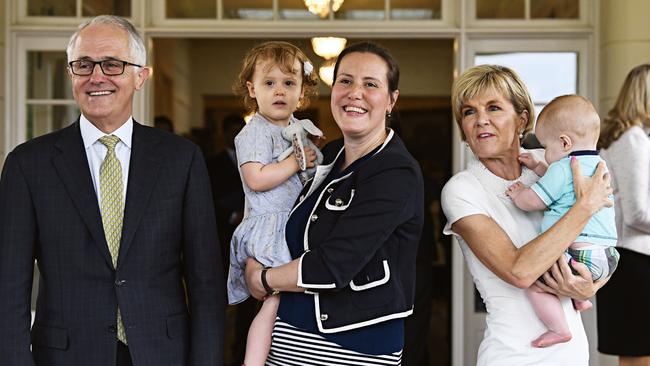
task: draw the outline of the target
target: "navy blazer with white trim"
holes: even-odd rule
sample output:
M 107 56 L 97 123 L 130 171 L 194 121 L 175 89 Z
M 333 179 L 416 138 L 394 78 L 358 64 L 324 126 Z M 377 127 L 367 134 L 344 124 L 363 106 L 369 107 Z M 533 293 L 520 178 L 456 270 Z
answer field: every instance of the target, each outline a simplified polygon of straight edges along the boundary
M 334 333 L 407 316 L 412 313 L 415 281 L 415 259 L 423 222 L 423 182 L 419 165 L 407 151 L 402 141 L 391 130 L 387 139 L 374 155 L 362 162 L 347 174 L 330 182 L 321 192 L 306 224 L 304 242 L 304 252 L 300 258 L 298 285 L 314 295 L 317 325 L 322 333 Z M 319 166 L 314 178 L 304 189 L 299 202 L 314 192 L 333 168 L 336 159 L 342 158 L 342 140 L 336 140 L 324 148 L 325 165 Z

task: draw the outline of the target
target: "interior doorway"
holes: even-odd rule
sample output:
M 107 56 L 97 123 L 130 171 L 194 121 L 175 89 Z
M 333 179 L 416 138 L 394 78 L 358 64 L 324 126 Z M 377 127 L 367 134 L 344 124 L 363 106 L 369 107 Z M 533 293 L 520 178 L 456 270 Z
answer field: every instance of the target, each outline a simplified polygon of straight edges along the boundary
M 452 117 L 449 98 L 454 68 L 453 39 L 374 39 L 390 50 L 400 64 L 400 95 L 396 108 L 398 115 L 397 122 L 392 126 L 404 141 L 411 154 L 420 162 L 425 180 L 425 227 L 418 253 L 416 303 L 413 316 L 407 319 L 406 342 L 403 365 L 451 366 L 451 246 L 449 238 L 441 234 L 445 219 L 440 208 L 440 190 L 452 173 Z M 244 55 L 260 39 L 153 38 L 154 91 L 154 116 L 165 116 L 173 122 L 175 132 L 197 142 L 208 160 L 223 150 L 227 143 L 228 134 L 222 128 L 225 117 L 234 114 L 244 115 L 243 107 L 231 90 Z M 328 141 L 340 138 L 340 131 L 331 117 L 329 102 L 330 89 L 324 82 L 319 85 L 319 98 L 311 103 L 308 109 L 296 114 L 299 118 L 310 118 L 324 131 Z M 229 306 L 227 316 L 226 365 L 240 365 L 237 324 L 243 322 L 241 314 L 256 306 L 248 304 L 241 306 Z M 296 45 L 306 52 L 317 69 L 324 60 L 313 54 L 309 39 L 283 39 Z M 234 173 L 223 170 L 211 173 L 214 180 L 230 179 Z M 226 253 L 228 244 L 224 241 L 222 253 Z

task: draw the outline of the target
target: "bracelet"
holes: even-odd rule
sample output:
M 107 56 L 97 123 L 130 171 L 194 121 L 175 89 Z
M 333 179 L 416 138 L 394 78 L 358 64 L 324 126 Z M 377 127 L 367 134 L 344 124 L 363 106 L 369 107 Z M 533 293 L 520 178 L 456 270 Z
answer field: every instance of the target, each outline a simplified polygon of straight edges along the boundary
M 272 288 L 269 285 L 266 278 L 266 275 L 267 271 L 272 267 L 264 267 L 261 272 L 261 281 L 263 286 L 266 291 L 266 296 L 271 296 L 279 294 L 279 291 Z

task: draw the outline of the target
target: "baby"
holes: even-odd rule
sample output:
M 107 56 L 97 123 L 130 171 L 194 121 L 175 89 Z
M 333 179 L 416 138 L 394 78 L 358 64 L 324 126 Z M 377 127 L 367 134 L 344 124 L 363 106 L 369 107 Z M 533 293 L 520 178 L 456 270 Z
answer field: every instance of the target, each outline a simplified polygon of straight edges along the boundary
M 519 156 L 520 162 L 540 176 L 539 180 L 528 189 L 518 182 L 509 187 L 506 193 L 518 208 L 527 211 L 546 209 L 540 231 L 544 232 L 563 216 L 576 201 L 570 159 L 578 159 L 583 174 L 591 176 L 601 160 L 596 149 L 600 128 L 600 119 L 593 105 L 586 99 L 577 95 L 566 95 L 555 98 L 543 109 L 538 118 L 535 129 L 536 136 L 545 149 L 545 162 L 536 160 L 532 154 L 525 153 Z M 568 261 L 572 260 L 583 263 L 588 267 L 594 280 L 604 279 L 610 276 L 617 266 L 619 255 L 615 248 L 617 237 L 613 207 L 602 209 L 591 218 L 578 237 L 569 247 L 565 255 Z M 531 343 L 536 347 L 546 347 L 555 344 L 569 341 L 571 336 L 560 301 L 555 295 L 543 291 L 535 284 L 525 291 L 536 313 L 549 330 Z M 592 306 L 591 302 L 574 300 L 574 307 L 580 311 L 588 309 Z

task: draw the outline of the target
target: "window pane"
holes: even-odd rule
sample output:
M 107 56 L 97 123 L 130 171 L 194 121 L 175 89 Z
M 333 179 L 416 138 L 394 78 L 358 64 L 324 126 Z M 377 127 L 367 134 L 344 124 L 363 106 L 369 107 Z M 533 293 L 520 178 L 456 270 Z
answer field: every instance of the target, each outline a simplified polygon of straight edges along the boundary
M 385 11 L 384 1 L 372 0 L 345 0 L 342 4 L 340 8 L 335 14 L 335 18 L 339 19 L 362 20 L 381 20 L 385 18 Z
M 303 0 L 279 0 L 279 19 L 300 20 L 313 20 L 322 19 L 317 15 L 309 11 L 305 5 Z
M 525 0 L 476 0 L 476 19 L 525 19 Z
M 531 18 L 558 19 L 579 19 L 579 0 L 531 0 Z
M 515 52 L 509 53 L 479 55 L 475 56 L 475 64 L 496 64 L 506 66 L 516 71 L 528 88 L 536 108 L 545 105 L 557 96 L 577 93 L 578 67 L 577 52 Z M 536 109 L 537 115 L 541 109 Z
M 391 19 L 402 20 L 440 19 L 441 19 L 441 0 L 391 0 L 391 8 L 390 15 Z
M 131 0 L 82 0 L 82 16 L 95 16 L 104 14 L 117 15 L 125 17 L 131 17 Z
M 166 0 L 166 18 L 205 18 L 216 19 L 217 15 L 216 0 L 185 0 L 181 1 L 175 0 Z
M 70 105 L 28 105 L 26 113 L 26 139 L 31 139 L 56 130 L 68 125 L 76 120 L 80 114 L 77 105 Z
M 264 20 L 269 20 L 273 19 L 273 7 L 272 0 L 223 0 L 223 18 L 230 19 L 241 19 Z
M 71 83 L 66 71 L 67 61 L 66 53 L 62 51 L 27 51 L 27 99 L 72 99 Z
M 28 16 L 76 16 L 76 0 L 58 0 L 54 1 L 48 0 L 28 0 L 27 9 Z

